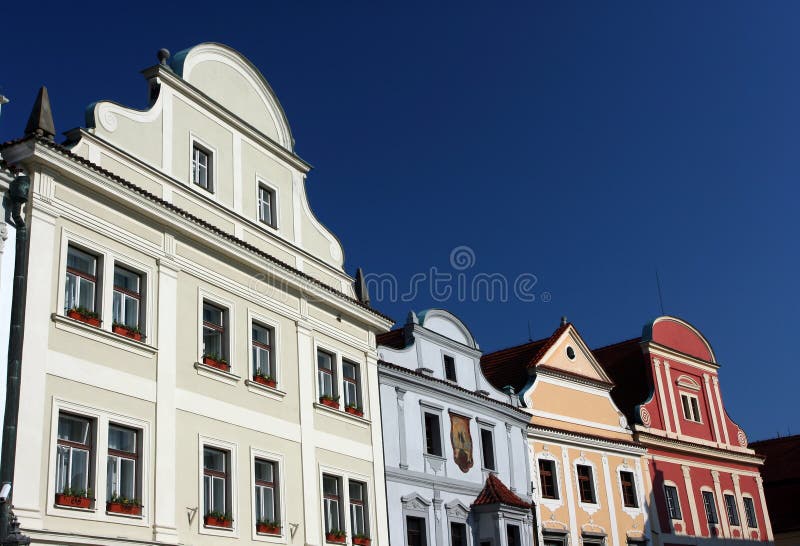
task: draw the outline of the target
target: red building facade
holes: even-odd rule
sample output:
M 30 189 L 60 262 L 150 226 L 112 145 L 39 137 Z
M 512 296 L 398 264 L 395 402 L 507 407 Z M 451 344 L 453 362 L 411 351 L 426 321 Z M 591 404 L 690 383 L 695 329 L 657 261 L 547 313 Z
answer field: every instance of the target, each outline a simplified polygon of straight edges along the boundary
M 748 445 L 746 434 L 727 414 L 722 400 L 718 376 L 719 366 L 710 345 L 700 332 L 685 321 L 664 315 L 644 326 L 642 336 L 592 351 L 616 385 L 611 396 L 634 427 L 635 438 L 648 449 L 646 472 L 652 485 L 650 497 L 650 519 L 654 545 L 683 545 L 718 544 L 725 539 L 737 542 L 773 542 L 773 536 L 765 499 L 760 471 L 763 461 Z

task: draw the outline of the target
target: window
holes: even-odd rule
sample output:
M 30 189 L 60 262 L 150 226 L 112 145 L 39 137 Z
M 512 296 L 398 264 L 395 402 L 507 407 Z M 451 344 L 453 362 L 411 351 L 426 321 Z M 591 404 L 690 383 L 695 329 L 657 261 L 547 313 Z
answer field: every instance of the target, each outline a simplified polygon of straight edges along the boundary
M 724 494 L 724 498 L 729 524 L 733 526 L 740 526 L 740 521 L 738 511 L 736 504 L 736 500 L 733 494 Z
M 125 327 L 130 330 L 140 330 L 141 275 L 115 264 L 114 271 L 113 310 L 113 324 Z
M 229 452 L 218 449 L 204 446 L 203 455 L 204 515 L 215 514 L 229 514 L 228 506 L 229 500 Z
M 427 546 L 426 527 L 426 522 L 425 518 L 408 516 L 406 518 L 407 544 L 409 546 Z
M 331 354 L 319 349 L 317 353 L 318 373 L 318 385 L 320 398 L 338 399 L 335 389 L 335 377 L 334 356 Z
M 56 494 L 93 497 L 90 492 L 92 485 L 91 475 L 92 445 L 92 422 L 88 419 L 69 414 L 60 413 L 58 421 L 56 475 Z
M 638 506 L 634 476 L 632 472 L 626 471 L 619 471 L 622 488 L 624 507 L 630 507 L 637 508 Z
M 755 509 L 754 502 L 752 498 L 748 497 L 743 497 L 746 518 L 748 527 L 752 528 L 756 528 L 758 527 Z
M 665 498 L 669 517 L 673 520 L 681 520 L 682 517 L 677 487 L 670 485 L 664 485 Z
M 495 461 L 493 439 L 493 433 L 491 429 L 485 428 L 480 428 L 480 434 L 484 469 L 496 470 Z
M 366 497 L 366 484 L 355 481 L 349 481 L 350 520 L 352 537 L 366 537 L 369 535 L 367 518 Z
M 362 409 L 362 405 L 360 387 L 360 375 L 358 365 L 343 359 L 342 367 L 344 399 L 345 407 L 353 408 L 359 411 Z
M 539 459 L 538 461 L 541 489 L 541 494 L 542 498 L 554 499 L 558 499 L 558 488 L 556 470 L 556 465 L 554 461 L 545 459 Z
M 442 448 L 441 435 L 440 418 L 438 414 L 428 412 L 424 412 L 425 441 L 426 453 L 430 455 L 442 456 Z
M 451 522 L 450 526 L 451 546 L 468 546 L 467 537 L 467 533 L 466 524 L 457 522 Z
M 76 309 L 91 313 L 96 313 L 98 308 L 96 300 L 97 286 L 97 273 L 98 257 L 69 245 L 67 255 L 67 261 L 65 291 L 65 311 Z
M 107 480 L 107 500 L 117 497 L 130 500 L 140 500 L 137 471 L 139 445 L 138 441 L 139 433 L 135 430 L 109 423 L 108 433 Z
M 227 330 L 227 310 L 223 309 L 203 300 L 203 356 L 214 360 L 226 365 L 228 356 L 227 351 L 226 328 Z
M 448 355 L 444 355 L 443 357 L 445 376 L 447 380 L 455 382 L 457 381 L 455 363 L 454 357 Z
M 262 459 L 254 459 L 255 514 L 257 523 L 273 524 L 277 524 L 279 519 L 276 515 L 279 513 L 277 504 L 276 489 L 277 480 L 276 463 Z
M 259 184 L 258 189 L 258 217 L 259 221 L 268 225 L 271 227 L 275 227 L 275 215 L 274 211 L 275 201 L 275 192 L 263 184 Z
M 261 377 L 274 380 L 275 376 L 273 367 L 272 356 L 272 350 L 273 330 L 270 328 L 257 323 L 253 322 L 251 328 L 252 364 L 253 368 L 252 372 L 254 378 Z
M 343 529 L 340 507 L 341 499 L 341 484 L 340 479 L 334 476 L 327 475 L 323 475 L 323 488 L 325 527 L 326 533 L 331 533 L 339 531 Z
M 507 546 L 521 546 L 520 530 L 519 526 L 507 524 L 506 527 L 507 542 Z
M 685 419 L 696 422 L 701 422 L 699 406 L 697 397 L 687 394 L 682 393 L 681 398 L 684 417 Z
M 578 483 L 581 502 L 594 504 L 596 501 L 593 480 L 592 468 L 585 465 L 577 465 Z
M 213 192 L 212 169 L 212 156 L 211 152 L 194 142 L 192 156 L 192 179 L 193 183 L 210 192 Z
M 710 491 L 702 491 L 702 496 L 707 518 L 707 522 L 711 525 L 715 525 L 719 523 L 714 494 Z

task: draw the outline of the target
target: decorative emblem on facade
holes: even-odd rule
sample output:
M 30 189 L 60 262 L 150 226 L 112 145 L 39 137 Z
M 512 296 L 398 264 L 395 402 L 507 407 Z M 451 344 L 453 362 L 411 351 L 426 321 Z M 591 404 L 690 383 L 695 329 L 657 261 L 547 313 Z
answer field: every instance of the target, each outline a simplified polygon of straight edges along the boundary
M 741 447 L 747 447 L 748 443 L 748 440 L 745 434 L 742 429 L 739 428 L 737 434 L 737 438 L 738 442 Z
M 470 430 L 470 419 L 461 415 L 450 413 L 451 427 L 451 442 L 453 450 L 454 460 L 457 465 L 464 474 L 473 466 L 473 445 Z
M 639 413 L 640 421 L 644 426 L 649 428 L 651 425 L 651 416 L 649 412 L 646 407 L 640 407 Z

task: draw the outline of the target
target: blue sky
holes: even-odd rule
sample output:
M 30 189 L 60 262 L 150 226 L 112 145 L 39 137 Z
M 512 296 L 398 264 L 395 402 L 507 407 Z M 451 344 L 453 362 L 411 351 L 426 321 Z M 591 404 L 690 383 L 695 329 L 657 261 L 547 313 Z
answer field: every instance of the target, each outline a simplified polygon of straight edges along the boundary
M 375 301 L 377 307 L 402 322 L 408 310 L 442 305 L 462 317 L 487 351 L 527 340 L 529 321 L 535 338 L 550 334 L 566 314 L 593 347 L 634 337 L 659 311 L 655 271 L 660 272 L 665 312 L 685 318 L 707 334 L 721 363 L 721 382 L 728 411 L 753 439 L 800 431 L 800 418 L 795 399 L 800 373 L 792 342 L 797 339 L 798 199 L 800 124 L 800 34 L 796 30 L 800 5 L 787 2 L 674 2 L 660 5 L 638 2 L 507 2 L 500 5 L 454 3 L 262 2 L 255 6 L 197 2 L 185 5 L 107 9 L 107 4 L 13 3 L 3 8 L 3 59 L 0 92 L 12 99 L 0 116 L 0 141 L 20 136 L 39 85 L 48 85 L 59 132 L 82 124 L 85 105 L 102 98 L 144 108 L 147 86 L 138 71 L 156 62 L 155 52 L 163 46 L 175 52 L 205 40 L 223 42 L 241 51 L 263 71 L 285 108 L 297 143 L 296 152 L 315 167 L 307 183 L 313 209 L 344 243 L 349 272 L 360 266 L 370 273 L 393 273 L 404 288 L 418 272 L 462 273 L 470 284 L 477 274 L 500 273 L 512 282 L 522 274 L 535 275 L 534 301 L 461 298 L 456 294 L 441 303 L 425 290 L 412 301 Z M 449 255 L 458 246 L 470 247 L 475 262 L 465 270 L 453 269 Z

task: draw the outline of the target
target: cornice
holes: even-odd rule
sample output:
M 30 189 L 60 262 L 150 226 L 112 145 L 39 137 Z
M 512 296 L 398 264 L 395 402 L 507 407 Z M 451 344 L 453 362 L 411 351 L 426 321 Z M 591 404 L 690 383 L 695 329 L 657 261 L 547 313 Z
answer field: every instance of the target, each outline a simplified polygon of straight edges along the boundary
M 538 365 L 533 369 L 537 375 L 552 377 L 599 389 L 605 392 L 609 392 L 613 389 L 613 384 L 603 381 L 595 380 L 590 378 L 560 370 L 546 365 Z
M 646 450 L 645 446 L 633 441 L 611 440 L 577 432 L 569 431 L 536 425 L 531 425 L 528 429 L 528 437 L 539 440 L 545 439 L 569 443 L 579 447 L 588 446 L 629 454 L 640 456 L 645 454 Z
M 684 364 L 698 367 L 717 374 L 719 368 L 719 364 L 714 363 L 697 358 L 690 355 L 652 341 L 642 341 L 641 344 L 645 345 L 650 353 L 655 353 L 663 358 L 665 358 L 679 361 Z
M 474 358 L 480 359 L 482 352 L 478 349 L 473 348 L 469 346 L 449 338 L 439 333 L 418 324 L 413 324 L 412 330 L 413 334 L 451 349 L 457 351 L 467 354 Z
M 764 458 L 752 452 L 752 454 L 704 446 L 704 445 L 659 436 L 642 431 L 636 431 L 635 438 L 647 447 L 655 446 L 692 455 L 701 455 L 719 459 L 761 466 L 764 462 Z

